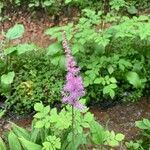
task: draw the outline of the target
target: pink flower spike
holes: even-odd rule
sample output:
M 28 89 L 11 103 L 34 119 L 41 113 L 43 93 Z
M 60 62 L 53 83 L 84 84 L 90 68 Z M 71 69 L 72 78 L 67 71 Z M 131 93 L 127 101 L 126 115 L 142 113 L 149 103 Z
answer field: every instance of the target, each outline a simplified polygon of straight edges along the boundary
M 73 56 L 72 55 L 71 50 L 69 46 L 67 41 L 65 31 L 63 34 L 63 43 L 62 43 L 66 57 L 66 63 L 67 71 L 66 80 L 66 84 L 64 85 L 63 92 L 62 91 L 63 95 L 62 102 L 65 103 L 69 104 L 77 108 L 78 109 L 83 110 L 84 108 L 84 107 L 79 101 L 80 98 L 85 95 L 85 93 L 83 83 L 81 76 L 78 75 L 80 71 L 80 69 L 81 68 L 77 67 L 76 62 Z

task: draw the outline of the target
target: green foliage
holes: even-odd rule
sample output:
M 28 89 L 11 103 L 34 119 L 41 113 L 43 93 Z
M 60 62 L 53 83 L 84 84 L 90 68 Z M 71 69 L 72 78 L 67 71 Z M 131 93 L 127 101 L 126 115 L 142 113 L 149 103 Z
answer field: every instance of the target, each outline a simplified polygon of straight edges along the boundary
M 137 127 L 142 130 L 141 133 L 140 139 L 135 141 L 126 142 L 126 145 L 128 149 L 139 150 L 148 150 L 150 147 L 150 120 L 148 119 L 144 119 L 146 118 L 142 119 L 144 120 L 138 121 L 135 122 L 136 126 Z
M 69 24 L 65 26 L 51 28 L 45 31 L 46 34 L 51 35 L 51 38 L 57 38 L 58 42 L 56 42 L 50 46 L 47 50 L 51 60 L 55 59 L 59 62 L 63 56 L 62 49 L 60 45 L 62 41 L 62 31 L 65 30 L 67 34 L 67 37 L 71 44 L 72 50 L 74 55 L 78 61 L 82 71 L 84 79 L 84 85 L 86 88 L 88 95 L 88 99 L 95 99 L 99 100 L 100 96 L 106 98 L 110 97 L 113 99 L 118 99 L 122 98 L 123 101 L 136 101 L 142 94 L 145 88 L 149 83 L 149 73 L 147 68 L 150 66 L 150 62 L 146 63 L 149 58 L 148 53 L 149 37 L 150 35 L 148 31 L 150 26 L 149 21 L 149 17 L 147 16 L 134 17 L 132 18 L 124 17 L 119 20 L 117 18 L 113 20 L 112 17 L 108 20 L 114 24 L 110 27 L 105 29 L 99 27 L 99 24 L 104 23 L 108 21 L 107 16 L 104 19 L 101 12 L 96 13 L 95 11 L 87 9 L 83 9 L 83 16 L 79 20 L 77 24 Z M 53 64 L 59 67 L 59 63 Z M 138 42 L 140 46 L 136 46 Z M 140 51 L 141 48 L 144 51 Z
M 4 142 L 0 136 L 0 149 L 2 150 L 6 150 L 6 146 Z
M 56 108 L 51 109 L 49 106 L 45 106 L 41 103 L 36 103 L 34 107 L 36 114 L 34 115 L 34 119 L 32 123 L 32 126 L 31 131 L 29 131 L 16 125 L 16 124 L 12 123 L 12 130 L 9 132 L 8 137 L 8 141 L 10 149 L 27 150 L 55 150 L 59 149 L 64 150 L 76 149 L 74 150 L 80 149 L 83 147 L 87 148 L 87 147 L 92 145 L 92 146 L 96 148 L 100 146 L 103 147 L 107 146 L 111 147 L 115 147 L 119 146 L 119 142 L 120 142 L 124 139 L 124 135 L 120 134 L 121 133 L 116 134 L 112 131 L 110 132 L 102 127 L 95 119 L 93 114 L 90 113 L 86 107 L 82 113 L 78 110 L 74 110 L 75 115 L 74 130 L 74 134 L 75 142 L 73 146 L 72 143 L 72 110 L 71 106 L 67 106 L 62 109 L 61 111 L 57 112 Z M 0 146 L 5 148 L 4 143 L 1 139 Z M 83 102 L 86 100 L 82 99 L 81 101 Z
M 53 149 L 54 150 L 62 148 L 61 147 L 60 138 L 58 138 L 55 136 L 49 136 L 45 139 L 47 140 L 43 143 L 43 147 L 42 150 L 52 150 Z
M 22 37 L 22 36 L 24 32 L 24 26 L 20 24 L 16 24 L 16 25 L 8 30 L 5 36 L 7 40 L 12 40 Z
M 1 83 L 5 85 L 10 85 L 12 83 L 15 76 L 15 73 L 14 72 L 10 72 L 7 74 L 3 74 L 1 77 Z
M 12 62 L 12 66 L 14 70 L 16 75 L 14 79 L 14 82 L 12 83 L 11 90 L 14 91 L 8 98 L 7 96 L 6 104 L 8 108 L 15 110 L 16 113 L 24 114 L 24 113 L 33 111 L 33 107 L 35 103 L 41 101 L 47 104 L 49 104 L 47 103 L 53 104 L 57 102 L 60 102 L 61 96 L 60 92 L 62 88 L 65 71 L 63 69 L 59 70 L 58 70 L 52 65 L 50 61 L 51 59 L 47 56 L 46 55 L 45 51 L 41 50 L 36 50 L 38 51 L 27 52 L 26 54 L 22 54 L 14 58 Z

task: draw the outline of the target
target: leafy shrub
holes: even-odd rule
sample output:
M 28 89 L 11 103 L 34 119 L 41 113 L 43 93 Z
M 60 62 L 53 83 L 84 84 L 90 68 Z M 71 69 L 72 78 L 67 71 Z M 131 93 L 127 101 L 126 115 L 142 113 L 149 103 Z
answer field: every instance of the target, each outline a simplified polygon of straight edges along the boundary
M 20 56 L 15 59 L 12 64 L 14 66 L 16 74 L 14 81 L 12 85 L 12 91 L 11 96 L 7 97 L 6 104 L 9 108 L 9 106 L 13 106 L 12 108 L 17 111 L 15 112 L 23 113 L 31 111 L 35 103 L 41 101 L 46 104 L 48 103 L 53 104 L 57 102 L 60 102 L 60 90 L 61 92 L 64 76 L 64 69 L 60 70 L 56 69 L 52 64 L 51 66 L 50 58 L 46 55 L 44 51 L 40 50 L 35 52 L 30 53 L 30 52 Z
M 87 90 L 89 100 L 94 98 L 94 99 L 99 101 L 100 97 L 107 99 L 110 97 L 113 99 L 121 99 L 124 101 L 134 101 L 141 97 L 146 86 L 149 86 L 149 75 L 148 67 L 150 66 L 149 59 L 149 51 L 148 49 L 150 33 L 148 31 L 150 26 L 149 23 L 149 17 L 146 16 L 134 17 L 133 18 L 123 17 L 118 25 L 118 19 L 112 20 L 113 24 L 111 27 L 104 29 L 98 26 L 103 22 L 107 21 L 107 18 L 103 18 L 101 12 L 95 13 L 97 12 L 87 9 L 83 10 L 84 17 L 80 17 L 78 24 L 73 24 L 71 23 L 65 26 L 51 28 L 46 31 L 46 34 L 51 35 L 52 38 L 57 38 L 57 42 L 49 46 L 47 50 L 49 55 L 51 56 L 51 62 L 55 65 L 59 67 L 59 63 L 55 63 L 62 59 L 63 55 L 61 44 L 62 39 L 61 36 L 62 31 L 65 30 L 67 34 L 67 37 L 70 41 L 72 45 L 72 50 L 75 57 L 79 60 L 84 79 L 84 84 Z M 146 32 L 144 32 L 146 28 Z
M 5 38 L 3 42 L 1 56 L 0 65 L 1 77 L 1 81 L 0 83 L 1 87 L 0 92 L 5 102 L 4 107 L 2 113 L 9 109 L 15 109 L 14 113 L 15 112 L 24 113 L 32 110 L 34 104 L 38 101 L 42 101 L 46 103 L 50 102 L 51 104 L 56 102 L 60 100 L 60 91 L 62 87 L 63 80 L 64 74 L 64 62 L 61 62 L 63 68 L 60 70 L 57 69 L 51 64 L 50 59 L 46 54 L 44 50 L 39 49 L 38 47 L 33 44 L 29 44 L 25 43 L 23 44 L 11 45 L 11 41 L 18 38 L 22 37 L 24 32 L 24 28 L 22 24 L 17 24 L 11 28 L 4 34 Z M 57 84 L 56 82 L 57 79 Z

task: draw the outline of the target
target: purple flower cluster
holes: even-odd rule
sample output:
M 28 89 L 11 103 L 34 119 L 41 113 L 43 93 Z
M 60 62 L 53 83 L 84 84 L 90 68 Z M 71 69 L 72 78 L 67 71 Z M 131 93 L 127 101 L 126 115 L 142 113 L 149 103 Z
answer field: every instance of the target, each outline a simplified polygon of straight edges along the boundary
M 81 76 L 78 75 L 80 71 L 79 67 L 77 67 L 76 62 L 73 56 L 72 55 L 71 50 L 69 46 L 67 41 L 65 31 L 63 34 L 63 47 L 65 51 L 66 58 L 67 72 L 66 79 L 66 83 L 63 89 L 62 95 L 63 95 L 62 101 L 65 103 L 69 104 L 83 111 L 84 107 L 79 101 L 80 98 L 85 95 L 85 93 L 83 83 Z

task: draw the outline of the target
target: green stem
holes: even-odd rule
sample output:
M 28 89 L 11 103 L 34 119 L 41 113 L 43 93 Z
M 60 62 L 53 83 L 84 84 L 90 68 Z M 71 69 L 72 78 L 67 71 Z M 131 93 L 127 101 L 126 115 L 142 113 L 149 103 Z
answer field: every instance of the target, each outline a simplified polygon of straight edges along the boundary
M 74 108 L 72 104 L 72 144 L 74 147 L 74 136 L 75 138 L 74 127 L 75 119 L 74 112 Z

